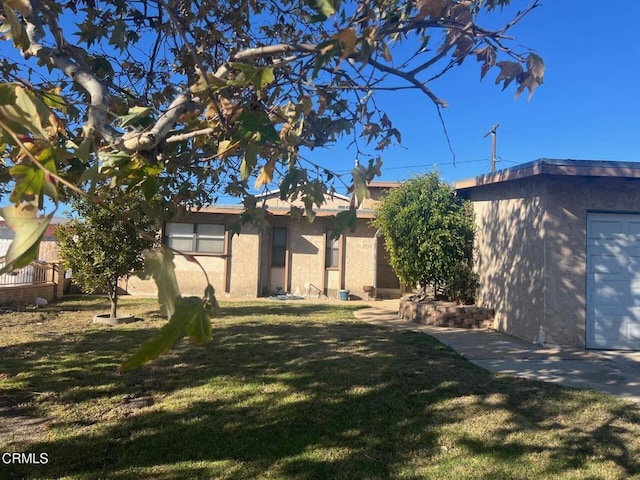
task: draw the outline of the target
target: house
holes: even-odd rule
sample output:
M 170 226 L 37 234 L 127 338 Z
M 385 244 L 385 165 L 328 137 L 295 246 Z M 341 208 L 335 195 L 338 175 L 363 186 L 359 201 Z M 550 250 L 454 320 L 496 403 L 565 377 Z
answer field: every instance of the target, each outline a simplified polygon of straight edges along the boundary
M 542 159 L 460 182 L 455 185 L 458 195 L 471 201 L 476 215 L 477 268 L 480 278 L 479 305 L 496 309 L 495 325 L 499 330 L 530 341 L 595 349 L 625 349 L 640 350 L 640 163 L 623 162 Z
M 54 217 L 46 229 L 40 243 L 37 257 L 35 262 L 12 272 L 0 275 L 0 305 L 15 303 L 22 303 L 33 304 L 38 297 L 50 301 L 62 296 L 65 288 L 64 275 L 64 269 L 59 259 L 57 239 L 55 237 L 55 228 L 57 224 L 67 222 L 64 218 Z M 6 255 L 16 233 L 8 226 L 4 218 L 0 217 L 0 267 L 4 267 Z
M 400 297 L 403 288 L 388 262 L 382 239 L 376 235 L 376 229 L 369 225 L 376 200 L 396 183 L 374 182 L 370 189 L 371 195 L 357 211 L 357 227 L 354 232 L 346 231 L 336 240 L 332 239 L 336 214 L 349 208 L 351 198 L 340 194 L 327 195 L 325 204 L 315 211 L 316 217 L 311 223 L 303 216 L 299 218 L 290 215 L 291 205 L 280 200 L 277 191 L 258 197 L 266 209 L 266 228 L 262 230 L 245 224 L 239 235 L 231 235 L 230 226 L 238 220 L 244 208 L 237 205 L 218 205 L 203 208 L 176 221 L 165 223 L 163 231 L 164 241 L 167 245 L 194 256 L 204 268 L 219 297 L 256 297 L 286 292 L 305 297 L 323 297 L 338 298 L 340 290 L 348 290 L 352 297 L 367 298 L 364 286 L 374 286 L 376 295 Z M 177 280 L 183 294 L 202 295 L 205 279 L 198 265 L 181 256 L 175 256 L 175 263 Z M 153 282 L 131 277 L 126 288 L 130 294 L 153 294 L 156 290 Z
M 53 217 L 46 230 L 40 244 L 37 260 L 53 262 L 58 262 L 59 258 L 57 240 L 54 234 L 55 229 L 58 224 L 66 223 L 67 219 L 60 217 Z M 15 232 L 7 225 L 5 219 L 0 216 L 0 257 L 3 257 L 7 252 L 12 241 L 15 236 Z

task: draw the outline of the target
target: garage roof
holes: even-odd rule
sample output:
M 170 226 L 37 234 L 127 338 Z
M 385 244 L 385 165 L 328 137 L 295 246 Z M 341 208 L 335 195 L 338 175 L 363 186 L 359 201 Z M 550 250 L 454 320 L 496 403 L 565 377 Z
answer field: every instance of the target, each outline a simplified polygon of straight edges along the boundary
M 640 162 L 627 162 L 592 160 L 555 159 L 542 158 L 531 162 L 519 165 L 495 172 L 460 181 L 455 183 L 455 190 L 462 191 L 484 185 L 488 185 L 541 175 L 566 176 L 599 177 L 640 179 Z

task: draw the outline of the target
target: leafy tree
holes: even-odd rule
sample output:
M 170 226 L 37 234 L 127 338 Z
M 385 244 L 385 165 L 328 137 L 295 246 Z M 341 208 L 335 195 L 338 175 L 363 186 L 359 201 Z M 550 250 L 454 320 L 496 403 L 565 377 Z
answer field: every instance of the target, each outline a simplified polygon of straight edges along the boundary
M 93 293 L 98 290 L 106 292 L 111 300 L 110 316 L 114 319 L 117 315 L 117 307 L 119 280 L 136 270 L 143 270 L 143 251 L 154 247 L 157 224 L 137 208 L 138 201 L 130 198 L 127 205 L 123 197 L 114 198 L 108 210 L 81 197 L 72 201 L 74 216 L 68 223 L 57 226 L 56 231 L 60 253 L 66 268 L 73 272 L 73 279 L 86 293 Z M 124 221 L 116 209 L 125 207 L 126 212 L 122 212 L 129 221 Z
M 0 151 L 5 159 L 0 164 L 0 192 L 10 191 L 10 205 L 0 212 L 17 235 L 6 257 L 5 271 L 29 264 L 54 212 L 42 213 L 46 197 L 57 205 L 60 185 L 96 204 L 105 205 L 94 186 L 108 183 L 114 188 L 141 192 L 145 199 L 141 204 L 151 217 L 170 218 L 186 208 L 215 203 L 219 194 L 238 196 L 246 208 L 242 221 L 265 218 L 253 192 L 277 183 L 282 200 L 302 199 L 309 220 L 328 192 L 347 186 L 358 199 L 368 195 L 366 183 L 381 172 L 381 153 L 388 145 L 401 142 L 401 134 L 375 101 L 377 90 L 416 89 L 439 110 L 448 104 L 434 92 L 430 83 L 469 58 L 479 61 L 480 79 L 493 69 L 503 89 L 516 84 L 516 97 L 527 89 L 530 97 L 544 79 L 543 59 L 528 49 L 515 46 L 509 30 L 541 3 L 536 0 L 517 10 L 501 28 L 488 28 L 481 26 L 492 12 L 510 8 L 510 0 L 141 0 L 126 2 L 119 0 L 0 0 L 0 35 L 5 36 L 0 57 Z M 345 142 L 363 162 L 346 179 L 305 158 L 306 151 Z M 161 300 L 179 310 L 183 308 L 172 272 L 171 251 L 154 252 L 152 277 L 159 281 Z M 339 213 L 337 225 L 351 225 L 355 217 L 354 210 Z M 206 286 L 201 311 L 211 311 L 212 289 Z M 183 321 L 170 332 L 183 331 L 190 322 Z
M 441 180 L 437 171 L 423 176 L 417 176 L 389 192 L 376 209 L 376 217 L 372 222 L 380 231 L 393 268 L 401 280 L 408 285 L 417 285 L 421 294 L 418 298 L 425 299 L 427 286 L 433 286 L 436 292 L 448 299 L 467 303 L 473 301 L 477 282 L 472 268 L 474 233 L 473 213 L 466 202 L 455 195 L 453 189 Z

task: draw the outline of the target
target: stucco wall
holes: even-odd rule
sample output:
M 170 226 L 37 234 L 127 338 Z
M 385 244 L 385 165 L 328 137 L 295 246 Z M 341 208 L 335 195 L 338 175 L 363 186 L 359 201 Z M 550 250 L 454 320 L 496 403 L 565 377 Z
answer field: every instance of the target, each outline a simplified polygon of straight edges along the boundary
M 544 280 L 543 275 L 545 263 L 544 248 L 544 215 L 545 187 L 541 178 L 529 178 L 523 180 L 475 188 L 469 197 L 473 202 L 476 223 L 478 230 L 476 236 L 476 268 L 480 276 L 480 286 L 477 304 L 482 307 L 494 309 L 496 313 L 494 324 L 497 329 L 531 341 L 536 341 L 540 330 L 544 328 Z
M 304 220 L 290 222 L 288 236 L 289 246 L 290 292 L 299 295 L 307 295 L 307 284 L 312 284 L 319 288 L 323 287 L 325 271 L 325 242 L 324 237 L 326 229 L 329 228 L 324 219 L 316 219 L 312 224 Z
M 640 212 L 640 181 L 627 179 L 586 178 L 582 177 L 549 177 L 547 181 L 547 266 L 546 273 L 547 301 L 545 307 L 545 314 L 549 328 L 548 342 L 568 344 L 585 347 L 586 285 L 586 235 L 587 215 L 588 211 L 612 212 L 627 212 L 636 213 Z
M 229 238 L 227 255 L 193 255 L 200 263 L 207 273 L 210 282 L 215 289 L 217 296 L 250 297 L 256 297 L 258 293 L 259 283 L 258 284 L 261 255 L 261 236 L 256 230 L 246 226 L 240 234 Z M 206 280 L 199 266 L 195 263 L 188 261 L 180 255 L 175 255 L 174 262 L 177 281 L 182 295 L 203 295 L 206 284 Z M 155 295 L 157 291 L 155 284 L 152 280 L 144 281 L 133 275 L 127 282 L 127 292 L 133 295 Z M 194 217 L 194 221 L 207 222 L 207 216 Z M 230 286 L 230 291 L 225 293 L 225 286 Z M 226 223 L 230 223 L 230 219 L 222 218 Z M 218 216 L 217 222 L 221 221 Z
M 177 255 L 174 258 L 176 278 L 182 295 L 189 295 L 202 296 L 206 285 L 206 280 L 201 270 L 196 263 L 187 261 L 183 256 Z M 216 256 L 194 255 L 203 267 L 207 273 L 209 280 L 215 289 L 217 295 L 224 295 L 224 265 L 226 261 L 226 257 Z M 127 293 L 134 295 L 156 295 L 157 289 L 154 280 L 141 280 L 138 276 L 132 275 L 125 284 Z
M 248 226 L 244 226 L 240 235 L 233 236 L 230 240 L 230 244 L 228 264 L 229 285 L 230 287 L 229 295 L 232 297 L 256 297 L 259 295 L 260 281 L 260 262 L 262 261 L 261 246 L 263 235 L 254 228 Z
M 344 260 L 345 272 L 345 289 L 349 290 L 351 294 L 366 298 L 366 296 L 363 291 L 363 286 L 368 285 L 374 285 L 376 261 L 376 247 L 375 230 L 362 222 L 354 233 L 348 232 L 345 238 L 345 256 Z
M 473 201 L 478 231 L 476 238 L 476 268 L 480 275 L 479 305 L 496 309 L 495 328 L 530 341 L 585 347 L 586 237 L 587 214 L 591 211 L 618 213 L 640 213 L 640 180 L 566 176 L 536 176 L 513 181 L 476 187 L 466 195 Z
M 339 288 L 349 289 L 353 295 L 363 296 L 363 286 L 375 284 L 376 248 L 375 229 L 368 226 L 369 219 L 359 219 L 356 232 L 346 231 L 340 242 L 341 259 L 338 268 L 327 270 L 325 266 L 326 231 L 335 227 L 335 218 L 317 217 L 312 224 L 303 219 L 295 220 L 287 216 L 276 216 L 269 219 L 271 228 L 280 227 L 287 227 L 287 253 L 286 268 L 277 269 L 271 266 L 271 229 L 262 232 L 247 226 L 243 227 L 242 234 L 229 238 L 227 255 L 194 255 L 202 264 L 219 296 L 250 297 L 273 293 L 278 286 L 291 293 L 303 296 L 309 295 L 316 296 L 326 289 L 330 297 L 337 298 Z M 175 261 L 177 279 L 183 295 L 202 295 L 205 282 L 199 266 L 177 255 Z M 132 294 L 156 294 L 156 288 L 152 281 L 144 281 L 132 276 L 128 284 L 128 292 Z M 206 214 L 190 217 L 197 222 L 212 222 L 229 224 L 233 219 L 215 214 Z

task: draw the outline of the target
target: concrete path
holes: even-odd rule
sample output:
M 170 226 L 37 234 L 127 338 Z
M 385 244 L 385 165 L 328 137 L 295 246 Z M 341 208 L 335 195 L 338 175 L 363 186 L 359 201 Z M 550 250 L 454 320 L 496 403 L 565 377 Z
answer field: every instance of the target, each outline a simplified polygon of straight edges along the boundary
M 483 330 L 473 330 L 437 327 L 413 323 L 397 317 L 399 301 L 376 302 L 372 308 L 355 311 L 356 318 L 375 325 L 424 333 L 434 337 L 457 352 L 471 362 L 487 370 L 535 380 L 557 383 L 567 387 L 580 388 L 590 388 L 640 402 L 640 352 L 582 350 L 574 348 L 542 346 L 531 344 L 501 333 Z

